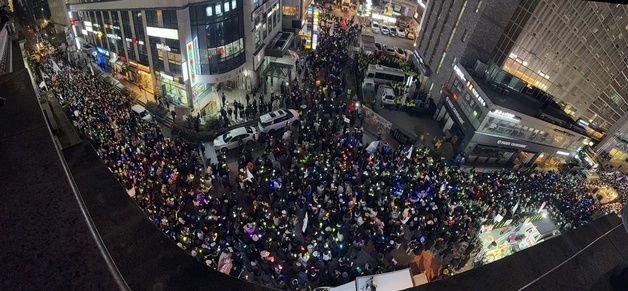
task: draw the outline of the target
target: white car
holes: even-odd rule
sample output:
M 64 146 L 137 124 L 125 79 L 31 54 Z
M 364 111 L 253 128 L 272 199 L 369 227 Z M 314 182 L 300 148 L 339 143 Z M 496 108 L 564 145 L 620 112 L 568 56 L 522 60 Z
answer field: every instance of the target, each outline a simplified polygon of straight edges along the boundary
M 384 35 L 389 35 L 390 33 L 390 28 L 388 26 L 384 25 L 382 25 L 380 29 L 381 30 L 381 34 Z
M 395 105 L 395 94 L 393 89 L 389 87 L 385 87 L 382 89 L 381 96 L 381 102 L 382 106 L 386 106 Z
M 289 125 L 291 125 L 298 121 L 299 121 L 299 112 L 293 109 L 280 109 L 275 111 L 265 114 L 259 117 L 259 126 L 260 132 L 267 133 L 273 133 L 278 130 L 282 129 Z
M 378 33 L 379 35 L 380 31 L 380 27 L 378 22 L 374 21 L 371 24 L 371 29 L 373 33 Z
M 132 111 L 136 114 L 142 119 L 147 121 L 151 121 L 152 120 L 152 116 L 146 109 L 146 108 L 141 105 L 137 104 L 131 107 Z
M 224 151 L 237 148 L 241 145 L 245 145 L 245 144 L 250 146 L 254 144 L 257 136 L 257 130 L 253 127 L 242 127 L 233 129 L 225 133 L 220 135 L 214 139 L 213 144 L 216 151 Z

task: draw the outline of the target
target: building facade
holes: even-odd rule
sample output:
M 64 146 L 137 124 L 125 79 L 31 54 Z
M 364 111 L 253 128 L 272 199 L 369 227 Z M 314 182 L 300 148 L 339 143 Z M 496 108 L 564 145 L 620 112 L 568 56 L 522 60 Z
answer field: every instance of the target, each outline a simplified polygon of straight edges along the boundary
M 511 165 L 519 167 L 537 166 L 544 168 L 556 168 L 576 155 L 583 147 L 591 142 L 582 129 L 576 126 L 568 116 L 557 106 L 553 107 L 545 105 L 538 99 L 509 89 L 507 86 L 487 81 L 471 73 L 461 64 L 457 63 L 447 81 L 441 88 L 443 94 L 437 111 L 434 116 L 446 134 L 451 136 L 450 140 L 456 152 L 464 153 L 467 163 Z
M 628 109 L 628 66 L 625 47 L 625 28 L 628 24 L 628 7 L 617 4 L 585 1 L 513 0 L 494 1 L 470 0 L 450 0 L 440 1 L 430 0 L 427 4 L 417 39 L 414 60 L 428 76 L 424 83 L 433 98 L 440 99 L 440 87 L 452 73 L 455 62 L 477 71 L 487 72 L 489 78 L 508 83 L 515 87 L 531 86 L 538 89 L 540 94 L 556 100 L 566 112 L 576 119 L 580 118 L 606 130 L 618 121 Z
M 177 106 L 188 108 L 192 113 L 215 114 L 220 108 L 219 92 L 226 91 L 242 95 L 256 88 L 262 79 L 260 65 L 265 60 L 263 55 L 256 55 L 255 51 L 264 51 L 264 45 L 280 31 L 281 26 L 280 1 L 276 0 L 267 1 L 229 0 L 189 1 L 185 0 L 171 1 L 155 0 L 135 1 L 131 0 L 109 1 L 79 1 L 70 2 L 69 9 L 77 34 L 77 41 L 84 49 L 88 43 L 93 46 L 90 52 L 100 66 L 109 71 L 117 78 L 122 78 L 134 83 L 143 90 L 164 97 Z
M 58 33 L 65 32 L 69 25 L 69 16 L 66 5 L 64 0 L 48 0 L 48 4 L 50 11 L 52 24 L 54 25 L 55 29 Z
M 628 163 L 628 112 L 626 112 L 619 121 L 608 130 L 604 138 L 595 148 L 595 152 L 599 155 L 607 154 L 610 160 L 619 164 Z

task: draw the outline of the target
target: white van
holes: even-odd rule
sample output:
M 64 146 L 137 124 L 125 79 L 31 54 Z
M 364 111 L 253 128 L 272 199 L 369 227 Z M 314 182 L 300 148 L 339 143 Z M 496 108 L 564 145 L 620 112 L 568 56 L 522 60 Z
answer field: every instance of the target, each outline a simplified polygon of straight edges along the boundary
M 131 107 L 132 111 L 137 114 L 140 118 L 147 121 L 151 121 L 152 120 L 152 116 L 151 115 L 146 109 L 146 108 L 141 105 L 137 104 Z
M 260 116 L 258 124 L 260 132 L 267 133 L 272 133 L 294 123 L 299 120 L 299 114 L 297 110 L 291 109 L 280 109 Z
M 381 90 L 380 96 L 381 100 L 381 103 L 383 107 L 387 106 L 391 106 L 395 105 L 395 94 L 393 89 L 389 87 L 383 87 Z

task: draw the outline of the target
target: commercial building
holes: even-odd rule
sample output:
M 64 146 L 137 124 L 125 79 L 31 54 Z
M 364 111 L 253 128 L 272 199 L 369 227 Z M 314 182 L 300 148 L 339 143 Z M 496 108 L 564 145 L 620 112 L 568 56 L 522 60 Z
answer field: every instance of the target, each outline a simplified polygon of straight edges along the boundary
M 66 5 L 64 0 L 49 0 L 47 1 L 50 12 L 50 20 L 52 25 L 54 25 L 55 30 L 59 33 L 66 32 L 66 29 L 69 29 L 69 21 L 67 9 Z
M 574 119 L 582 119 L 594 126 L 606 129 L 615 124 L 628 109 L 628 63 L 626 53 L 625 28 L 628 24 L 628 6 L 594 1 L 514 0 L 487 1 L 477 0 L 454 0 L 432 1 L 427 3 L 425 14 L 422 19 L 413 60 L 428 78 L 424 80 L 425 87 L 437 102 L 440 98 L 441 85 L 448 79 L 457 63 L 478 72 L 486 72 L 487 78 L 507 85 L 518 91 L 526 87 L 536 87 L 539 96 L 546 95 L 558 102 L 563 110 Z
M 608 154 L 608 157 L 613 164 L 626 166 L 624 165 L 628 163 L 628 112 L 626 112 L 619 121 L 608 130 L 604 138 L 595 148 L 595 152 L 599 155 Z
M 77 42 L 81 48 L 88 44 L 92 45 L 91 53 L 101 67 L 111 71 L 115 77 L 125 79 L 136 84 L 148 92 L 167 97 L 171 103 L 201 114 L 215 114 L 222 105 L 219 99 L 220 91 L 242 95 L 263 84 L 265 69 L 272 63 L 263 55 L 266 47 L 281 29 L 280 0 L 261 1 L 221 0 L 202 1 L 194 0 L 181 0 L 171 1 L 149 0 L 138 1 L 128 0 L 93 2 L 82 0 L 73 0 L 69 5 L 71 21 L 77 33 Z
M 518 167 L 538 166 L 544 168 L 555 168 L 575 156 L 582 147 L 591 143 L 583 128 L 579 127 L 558 105 L 550 100 L 537 98 L 531 90 L 520 92 L 512 89 L 506 85 L 490 81 L 457 63 L 450 77 L 441 87 L 442 98 L 434 117 L 438 121 L 445 134 L 449 136 L 455 151 L 464 153 L 467 163 L 511 165 Z

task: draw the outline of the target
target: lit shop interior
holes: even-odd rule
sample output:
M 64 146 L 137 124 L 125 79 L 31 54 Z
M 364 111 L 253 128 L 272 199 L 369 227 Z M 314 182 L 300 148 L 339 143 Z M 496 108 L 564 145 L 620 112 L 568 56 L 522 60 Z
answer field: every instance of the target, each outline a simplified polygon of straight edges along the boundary
M 542 209 L 525 218 L 522 224 L 514 224 L 512 219 L 505 220 L 498 214 L 493 225 L 482 225 L 479 236 L 482 246 L 480 251 L 474 259 L 474 265 L 481 265 L 490 263 L 537 244 L 560 234 L 556 226 L 549 217 L 546 210 Z

